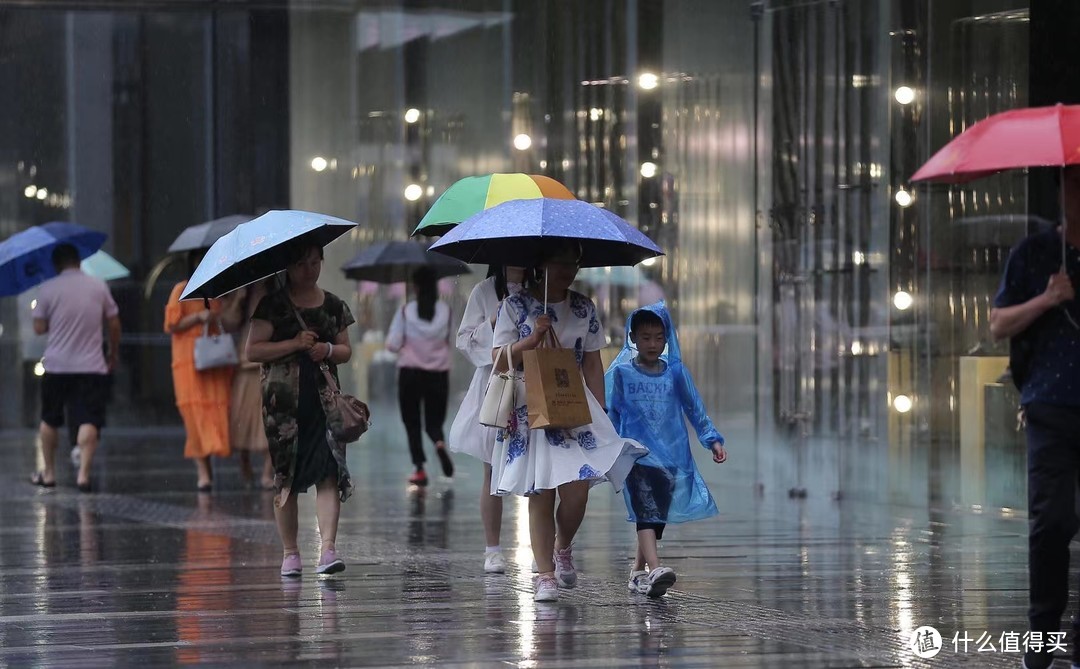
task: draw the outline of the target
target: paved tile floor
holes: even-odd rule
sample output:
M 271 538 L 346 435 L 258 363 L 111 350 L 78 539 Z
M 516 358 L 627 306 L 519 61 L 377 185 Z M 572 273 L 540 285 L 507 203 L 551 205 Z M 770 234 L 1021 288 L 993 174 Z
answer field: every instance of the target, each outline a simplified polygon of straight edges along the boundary
M 1026 601 L 1025 519 L 858 503 L 755 495 L 747 476 L 703 464 L 723 511 L 720 518 L 670 529 L 661 553 L 679 574 L 678 586 L 659 602 L 628 593 L 624 584 L 634 540 L 619 497 L 597 487 L 576 550 L 582 581 L 556 604 L 533 604 L 525 506 L 513 498 L 507 501 L 503 544 L 512 563 L 507 576 L 482 575 L 483 536 L 478 519 L 479 468 L 463 457 L 453 485 L 441 482 L 421 494 L 406 489 L 406 449 L 384 434 L 369 435 L 349 453 L 358 492 L 344 507 L 338 547 L 349 568 L 337 577 L 320 579 L 312 573 L 318 544 L 312 495 L 301 498 L 305 577 L 283 583 L 269 493 L 242 489 L 234 462 L 219 465 L 213 494 L 196 494 L 192 468 L 180 458 L 181 435 L 108 436 L 97 469 L 98 492 L 82 495 L 74 489 L 70 467 L 61 471 L 59 488 L 46 492 L 25 482 L 33 464 L 31 435 L 13 435 L 0 442 L 0 667 L 212 665 L 526 667 L 1019 667 L 1020 654 L 1000 652 L 1002 633 L 1023 633 Z M 945 638 L 943 651 L 933 659 L 919 659 L 907 647 L 909 634 L 920 625 L 934 625 Z M 952 639 L 957 631 L 973 639 L 967 652 L 955 652 Z M 978 638 L 986 632 L 998 652 L 977 652 Z

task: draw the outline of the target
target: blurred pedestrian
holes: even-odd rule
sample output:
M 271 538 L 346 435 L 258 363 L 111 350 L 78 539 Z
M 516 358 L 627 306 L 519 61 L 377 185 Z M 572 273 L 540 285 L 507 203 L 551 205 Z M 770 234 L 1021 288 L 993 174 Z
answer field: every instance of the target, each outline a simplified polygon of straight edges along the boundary
M 580 245 L 572 241 L 552 249 L 545 260 L 528 276 L 523 290 L 504 299 L 495 327 L 492 355 L 497 371 L 507 370 L 506 358 L 497 357 L 501 347 L 509 345 L 514 368 L 520 370 L 523 352 L 540 347 L 552 330 L 561 344 L 573 350 L 586 387 L 585 393 L 592 423 L 573 429 L 530 429 L 524 388 L 518 393 L 508 428 L 495 430 L 496 438 L 493 448 L 491 493 L 502 495 L 515 494 L 529 496 L 529 522 L 532 550 L 539 574 L 535 584 L 535 601 L 557 601 L 559 588 L 573 588 L 578 578 L 571 545 L 584 517 L 590 486 L 607 480 L 619 491 L 635 460 L 648 452 L 634 440 L 620 438 L 606 414 L 603 365 L 600 352 L 606 343 L 593 301 L 569 288 L 576 278 L 581 252 Z
M 501 497 L 490 494 L 491 460 L 495 437 L 493 430 L 480 424 L 480 412 L 486 392 L 492 368 L 492 344 L 495 324 L 502 301 L 509 295 L 520 291 L 524 272 L 523 268 L 494 266 L 489 267 L 488 277 L 476 285 L 470 294 L 462 320 L 457 333 L 456 347 L 477 367 L 449 433 L 449 446 L 452 451 L 464 453 L 483 461 L 483 482 L 480 494 L 480 507 L 486 542 L 484 569 L 485 573 L 504 573 L 507 565 L 500 544 L 503 501 Z
M 425 459 L 422 438 L 423 431 L 433 441 L 444 475 L 452 478 L 454 469 L 446 446 L 443 428 L 448 404 L 450 357 L 450 308 L 438 298 L 437 278 L 433 270 L 423 266 L 414 273 L 413 281 L 416 297 L 403 306 L 394 316 L 387 337 L 386 348 L 398 355 L 398 394 L 401 417 L 406 429 L 411 457 L 415 470 L 408 480 L 411 485 L 425 486 L 429 483 L 424 467 Z
M 60 244 L 53 251 L 51 260 L 58 275 L 41 286 L 33 313 L 33 325 L 36 335 L 49 334 L 43 360 L 44 372 L 41 388 L 41 422 L 39 431 L 43 469 L 33 475 L 32 482 L 46 488 L 55 487 L 55 456 L 59 440 L 59 428 L 63 425 L 66 411 L 71 423 L 78 426 L 77 440 L 81 455 L 76 481 L 78 489 L 83 492 L 91 492 L 91 463 L 99 441 L 100 431 L 105 424 L 110 375 L 116 366 L 121 332 L 118 308 L 106 284 L 101 280 L 81 272 L 78 250 L 72 245 Z M 102 334 L 108 330 L 108 348 L 106 354 Z
M 227 458 L 231 455 L 229 428 L 230 397 L 235 367 L 227 366 L 203 370 L 196 370 L 194 353 L 196 340 L 206 331 L 210 334 L 224 334 L 229 327 L 235 327 L 238 319 L 234 314 L 234 300 L 189 300 L 181 301 L 180 297 L 187 284 L 186 280 L 175 284 L 167 303 L 164 320 L 164 330 L 171 335 L 172 371 L 176 402 L 185 430 L 184 457 L 194 461 L 197 475 L 197 491 L 208 492 L 212 489 L 212 468 L 210 457 Z M 193 273 L 203 253 L 191 252 L 188 258 L 189 275 Z
M 267 279 L 241 289 L 238 308 L 242 316 L 237 338 L 239 345 L 239 364 L 234 375 L 230 408 L 230 441 L 233 449 L 239 452 L 241 475 L 246 484 L 251 485 L 254 481 L 252 462 L 254 454 L 262 457 L 260 484 L 264 490 L 274 489 L 274 471 L 262 418 L 261 365 L 249 360 L 246 351 L 251 319 L 257 306 L 268 291 L 268 286 L 274 279 Z
M 299 577 L 302 572 L 302 562 L 297 542 L 298 520 L 297 494 L 316 486 L 316 509 L 322 547 L 316 573 L 327 574 L 343 571 L 346 564 L 336 556 L 336 539 L 341 502 L 351 496 L 352 484 L 345 457 L 345 444 L 334 439 L 327 425 L 328 412 L 333 410 L 332 399 L 321 366 L 325 363 L 328 373 L 337 378 L 337 365 L 350 361 L 352 351 L 347 329 L 355 321 L 346 303 L 317 284 L 323 262 L 323 247 L 309 244 L 291 247 L 287 262 L 285 286 L 264 296 L 253 313 L 247 346 L 247 359 L 262 364 L 262 390 L 264 426 L 275 473 L 275 517 L 283 546 L 282 577 Z
M 1060 227 L 1028 236 L 1010 252 L 989 319 L 990 331 L 994 339 L 1010 338 L 1010 371 L 1019 390 L 1027 438 L 1029 541 L 1029 626 L 1033 637 L 1059 633 L 1069 598 L 1070 544 L 1078 529 L 1076 510 L 1078 477 L 1080 473 L 1080 384 L 1075 370 L 1080 363 L 1080 305 L 1076 300 L 1076 286 L 1080 271 L 1080 165 L 1064 169 L 1063 201 L 1068 233 Z M 1026 669 L 1044 669 L 1053 665 L 1054 657 L 1049 643 L 1041 649 L 1028 648 L 1023 661 Z M 1080 617 L 1073 617 L 1072 666 L 1080 666 Z

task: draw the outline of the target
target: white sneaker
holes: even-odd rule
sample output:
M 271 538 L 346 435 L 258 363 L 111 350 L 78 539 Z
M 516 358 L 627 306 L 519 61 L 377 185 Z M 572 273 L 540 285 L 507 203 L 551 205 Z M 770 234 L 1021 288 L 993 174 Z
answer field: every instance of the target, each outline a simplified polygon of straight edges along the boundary
M 501 552 L 487 552 L 485 555 L 484 568 L 484 572 L 490 574 L 501 574 L 505 573 L 507 564 L 505 558 Z
M 651 572 L 648 577 L 648 587 L 645 594 L 652 598 L 657 598 L 663 596 L 667 591 L 676 581 L 676 574 L 671 568 L 665 567 L 659 567 Z
M 555 577 L 548 576 L 540 576 L 536 578 L 535 588 L 534 601 L 539 602 L 552 602 L 557 601 L 559 596 L 558 592 L 559 584 Z
M 572 588 L 576 586 L 578 575 L 573 561 L 572 546 L 569 546 L 562 550 L 555 549 L 553 557 L 555 565 L 555 575 L 560 587 L 568 588 Z
M 645 570 L 638 571 L 632 570 L 629 577 L 628 586 L 629 591 L 638 594 L 646 594 L 650 587 L 649 576 L 649 572 Z

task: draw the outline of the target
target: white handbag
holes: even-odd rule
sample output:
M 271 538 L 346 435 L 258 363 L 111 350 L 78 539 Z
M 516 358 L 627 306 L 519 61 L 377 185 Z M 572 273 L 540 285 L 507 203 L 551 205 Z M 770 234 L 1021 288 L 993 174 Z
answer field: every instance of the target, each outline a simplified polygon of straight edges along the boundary
M 506 429 L 509 424 L 515 401 L 515 372 L 512 366 L 512 362 L 509 345 L 501 347 L 495 361 L 481 408 L 479 418 L 481 424 L 490 427 Z M 500 357 L 505 356 L 507 364 L 507 372 L 495 372 Z
M 197 371 L 204 371 L 222 367 L 236 366 L 239 361 L 236 346 L 231 335 L 224 332 L 221 322 L 217 322 L 219 333 L 214 335 L 209 334 L 209 320 L 204 324 L 202 335 L 196 339 L 194 350 L 194 366 Z

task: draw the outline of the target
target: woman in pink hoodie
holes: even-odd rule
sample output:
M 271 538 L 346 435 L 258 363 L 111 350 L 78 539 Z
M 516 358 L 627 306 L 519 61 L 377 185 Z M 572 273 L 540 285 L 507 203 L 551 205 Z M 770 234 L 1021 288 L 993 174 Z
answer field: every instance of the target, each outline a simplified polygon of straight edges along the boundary
M 401 416 L 407 432 L 410 451 L 415 470 L 408 480 L 411 485 L 426 486 L 429 480 L 424 469 L 425 457 L 422 441 L 422 431 L 433 441 L 444 475 L 450 478 L 453 474 L 453 465 L 446 447 L 443 425 L 447 414 L 451 347 L 450 343 L 451 309 L 438 299 L 437 278 L 430 268 L 420 268 L 412 275 L 416 298 L 405 305 L 395 314 L 387 338 L 387 349 L 398 354 L 398 394 Z

